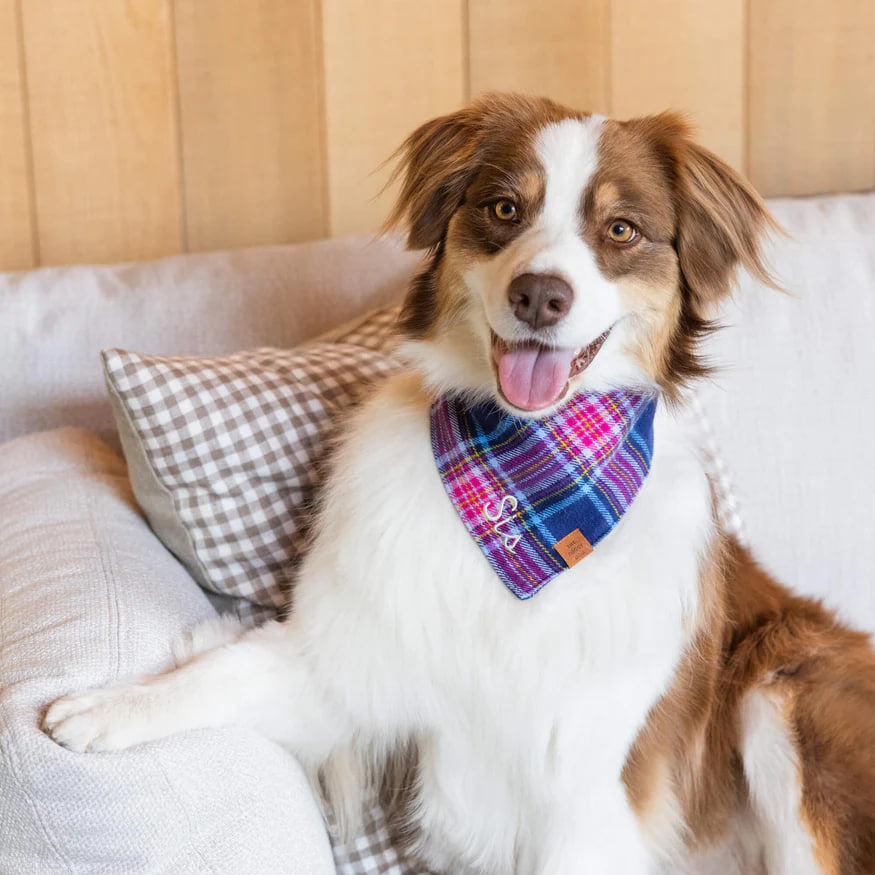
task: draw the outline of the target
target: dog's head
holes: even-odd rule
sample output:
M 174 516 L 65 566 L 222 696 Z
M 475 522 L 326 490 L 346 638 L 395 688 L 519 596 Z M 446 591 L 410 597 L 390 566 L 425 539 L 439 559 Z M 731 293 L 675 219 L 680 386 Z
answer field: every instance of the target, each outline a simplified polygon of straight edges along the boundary
M 692 141 L 684 120 L 670 113 L 623 122 L 569 110 L 545 99 L 491 94 L 452 114 L 424 124 L 407 139 L 400 151 L 401 194 L 390 224 L 406 223 L 409 247 L 432 249 L 431 263 L 409 289 L 402 319 L 414 359 L 437 391 L 462 391 L 478 398 L 493 397 L 517 415 L 540 416 L 555 408 L 571 392 L 627 386 L 654 386 L 669 394 L 704 370 L 696 354 L 697 341 L 707 329 L 710 305 L 729 291 L 739 264 L 768 282 L 760 253 L 760 237 L 773 223 L 757 193 L 733 169 Z

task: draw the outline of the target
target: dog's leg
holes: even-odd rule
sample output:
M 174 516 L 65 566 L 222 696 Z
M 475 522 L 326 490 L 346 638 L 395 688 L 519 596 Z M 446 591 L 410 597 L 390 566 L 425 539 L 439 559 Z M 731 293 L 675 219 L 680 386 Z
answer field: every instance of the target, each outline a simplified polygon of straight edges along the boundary
M 818 848 L 801 815 L 802 806 L 801 767 L 793 728 L 787 717 L 790 707 L 780 694 L 765 687 L 753 689 L 744 699 L 741 711 L 743 736 L 742 751 L 745 773 L 750 793 L 751 805 L 764 840 L 764 853 L 768 871 L 777 875 L 813 875 L 822 871 L 818 859 Z M 821 858 L 828 856 L 821 850 Z
M 49 707 L 42 724 L 46 732 L 60 744 L 74 751 L 104 751 L 121 749 L 186 730 L 232 724 L 251 727 L 295 751 L 305 761 L 319 763 L 344 737 L 345 717 L 330 702 L 324 687 L 314 679 L 310 664 L 302 649 L 294 620 L 284 623 L 273 622 L 241 635 L 232 642 L 194 655 L 191 660 L 174 671 L 111 687 L 81 692 L 58 699 Z

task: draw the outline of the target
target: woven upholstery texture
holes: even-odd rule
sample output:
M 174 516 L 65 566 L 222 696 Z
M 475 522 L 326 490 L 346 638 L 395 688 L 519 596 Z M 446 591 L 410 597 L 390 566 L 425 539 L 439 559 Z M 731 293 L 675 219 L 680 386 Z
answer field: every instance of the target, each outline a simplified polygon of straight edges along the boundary
M 0 446 L 0 873 L 7 875 L 67 875 L 73 873 L 172 873 L 182 875 L 208 873 L 329 875 L 335 869 L 317 801 L 300 766 L 284 749 L 250 729 L 226 727 L 187 732 L 120 752 L 79 755 L 56 745 L 39 727 L 40 713 L 58 696 L 169 668 L 173 663 L 171 644 L 191 626 L 217 617 L 202 591 L 150 530 L 136 506 L 122 459 L 90 432 L 76 427 L 24 435 Z

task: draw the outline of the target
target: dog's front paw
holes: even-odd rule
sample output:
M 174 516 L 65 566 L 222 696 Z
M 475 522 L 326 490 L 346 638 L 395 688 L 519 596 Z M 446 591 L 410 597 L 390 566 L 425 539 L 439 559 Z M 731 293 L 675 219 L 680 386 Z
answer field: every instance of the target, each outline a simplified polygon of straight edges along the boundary
M 50 705 L 42 721 L 42 729 L 57 743 L 70 750 L 78 752 L 108 751 L 123 749 L 146 740 L 142 689 L 135 686 L 120 687 L 91 690 L 62 697 Z

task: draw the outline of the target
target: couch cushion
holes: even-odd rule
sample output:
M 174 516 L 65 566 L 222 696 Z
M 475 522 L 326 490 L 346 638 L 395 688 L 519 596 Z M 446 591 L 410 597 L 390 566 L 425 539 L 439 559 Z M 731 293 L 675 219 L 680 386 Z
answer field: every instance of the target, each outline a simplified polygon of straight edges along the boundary
M 785 295 L 743 277 L 739 291 L 720 316 L 727 327 L 716 335 L 710 353 L 718 372 L 702 389 L 703 400 L 735 483 L 746 534 L 756 554 L 781 580 L 802 592 L 821 597 L 855 625 L 875 632 L 875 465 L 870 448 L 875 427 L 872 387 L 875 368 L 875 193 L 774 201 L 769 205 L 790 236 L 774 240 L 767 253 Z
M 0 794 L 0 872 L 333 872 L 326 834 L 308 784 L 292 756 L 253 732 L 234 728 L 188 733 L 119 753 L 80 755 L 57 746 L 37 728 L 41 712 L 50 701 L 65 693 L 169 665 L 171 640 L 185 627 L 215 614 L 198 587 L 152 534 L 136 508 L 121 460 L 96 438 L 77 428 L 27 436 L 0 446 Z
M 394 240 L 356 237 L 304 244 L 181 256 L 136 264 L 47 268 L 24 273 L 0 274 L 0 373 L 4 387 L 0 410 L 0 442 L 21 434 L 67 425 L 85 426 L 116 447 L 112 416 L 103 386 L 99 350 L 109 347 L 147 350 L 157 354 L 220 355 L 257 346 L 283 347 L 297 344 L 369 309 L 398 299 L 420 257 L 403 251 Z

